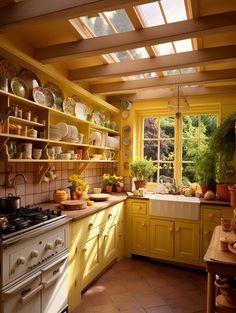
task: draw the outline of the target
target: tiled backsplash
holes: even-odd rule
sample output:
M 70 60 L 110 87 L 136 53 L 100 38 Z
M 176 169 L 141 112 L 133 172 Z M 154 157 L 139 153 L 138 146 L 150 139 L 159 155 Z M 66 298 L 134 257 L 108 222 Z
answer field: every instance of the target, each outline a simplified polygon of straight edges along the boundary
M 15 190 L 12 188 L 6 188 L 4 185 L 7 171 L 11 171 L 10 176 L 11 180 L 15 175 L 20 173 L 25 175 L 28 182 L 24 183 L 23 177 L 19 176 L 16 179 L 16 194 L 21 197 L 21 202 L 22 206 L 29 204 L 29 205 L 47 201 L 53 199 L 54 190 L 59 189 L 63 189 L 68 190 L 69 183 L 68 178 L 70 175 L 78 173 L 76 170 L 76 166 L 82 166 L 82 163 L 56 163 L 54 164 L 57 176 L 55 180 L 48 182 L 43 182 L 40 184 L 34 183 L 35 179 L 33 178 L 37 177 L 38 163 L 12 163 L 10 164 L 4 161 L 0 161 L 0 196 L 3 197 L 11 193 L 15 196 Z M 102 187 L 102 183 L 101 178 L 104 173 L 110 173 L 112 174 L 117 172 L 116 165 L 115 163 L 108 163 L 105 162 L 101 163 L 90 163 L 84 170 L 80 177 L 90 184 L 90 188 L 89 192 L 93 192 L 93 187 Z M 126 190 L 130 190 L 130 180 L 127 176 L 124 180 Z

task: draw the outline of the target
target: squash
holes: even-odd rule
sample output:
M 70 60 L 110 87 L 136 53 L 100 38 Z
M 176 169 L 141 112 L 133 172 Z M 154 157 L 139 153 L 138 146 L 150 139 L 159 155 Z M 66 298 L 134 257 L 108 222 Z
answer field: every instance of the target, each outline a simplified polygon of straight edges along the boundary
M 212 191 L 208 190 L 204 195 L 204 199 L 207 200 L 215 200 L 215 193 Z

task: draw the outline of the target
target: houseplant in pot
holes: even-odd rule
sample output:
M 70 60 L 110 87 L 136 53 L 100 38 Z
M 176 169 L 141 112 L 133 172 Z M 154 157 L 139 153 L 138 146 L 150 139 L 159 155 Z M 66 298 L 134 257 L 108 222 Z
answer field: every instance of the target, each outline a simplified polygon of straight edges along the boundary
M 153 175 L 157 170 L 157 167 L 156 167 L 151 159 L 143 158 L 145 159 L 139 160 L 135 160 L 135 161 L 131 163 L 130 167 L 132 176 L 136 178 L 135 182 L 134 180 L 135 188 L 137 190 L 140 188 L 144 188 L 146 187 L 147 179 Z
M 216 192 L 215 191 L 216 168 L 216 157 L 214 153 L 208 147 L 203 150 L 200 151 L 197 157 L 195 164 L 195 174 L 198 181 L 201 187 L 203 196 L 209 190 Z
M 216 154 L 217 174 L 217 181 L 220 183 L 216 185 L 217 191 L 217 195 L 221 200 L 229 201 L 230 197 L 228 189 L 228 185 L 230 185 L 229 181 L 234 173 L 233 161 L 235 154 L 235 130 L 236 116 L 236 112 L 228 115 L 215 130 L 212 135 L 209 145 L 212 152 Z

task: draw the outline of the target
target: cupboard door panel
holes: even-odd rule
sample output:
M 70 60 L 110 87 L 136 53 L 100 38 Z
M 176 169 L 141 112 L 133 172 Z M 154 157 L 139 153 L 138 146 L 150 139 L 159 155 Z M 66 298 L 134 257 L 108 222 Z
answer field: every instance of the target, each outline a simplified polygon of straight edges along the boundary
M 173 231 L 174 229 L 174 224 L 172 221 L 154 220 L 150 220 L 150 253 L 152 254 L 163 255 L 173 257 L 174 243 Z
M 147 248 L 147 219 L 143 217 L 134 216 L 133 218 L 132 216 L 131 237 L 131 248 L 133 253 L 142 254 L 146 254 Z

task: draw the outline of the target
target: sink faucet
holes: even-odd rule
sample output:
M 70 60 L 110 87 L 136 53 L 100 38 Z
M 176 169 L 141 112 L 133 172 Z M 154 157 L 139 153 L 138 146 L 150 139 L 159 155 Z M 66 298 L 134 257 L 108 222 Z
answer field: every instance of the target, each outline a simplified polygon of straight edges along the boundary
M 9 171 L 10 172 L 6 172 L 5 184 L 4 182 L 5 187 L 10 188 L 15 188 L 16 186 L 16 178 L 19 176 L 21 176 L 26 184 L 27 180 L 25 176 L 25 175 L 20 173 L 15 175 L 11 180 L 10 178 L 11 172 Z

